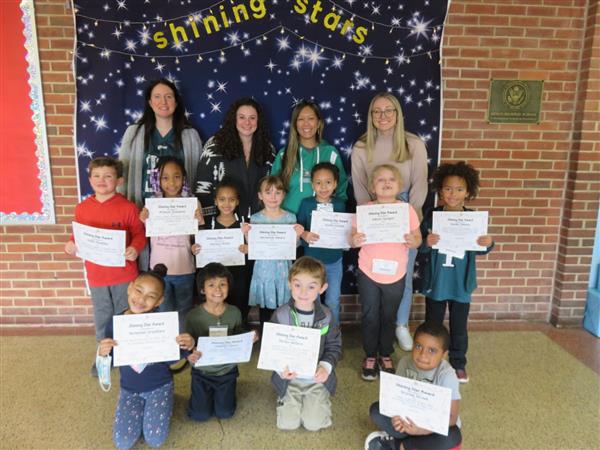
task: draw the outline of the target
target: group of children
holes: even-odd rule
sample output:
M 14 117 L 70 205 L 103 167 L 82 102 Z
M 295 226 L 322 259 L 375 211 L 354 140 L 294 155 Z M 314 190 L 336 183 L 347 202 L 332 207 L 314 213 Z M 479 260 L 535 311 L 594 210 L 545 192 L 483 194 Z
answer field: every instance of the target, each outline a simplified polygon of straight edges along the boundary
M 260 320 L 321 330 L 318 368 L 312 378 L 299 377 L 286 369 L 271 376 L 277 396 L 277 427 L 286 430 L 302 427 L 315 431 L 332 425 L 330 397 L 336 389 L 335 366 L 342 353 L 339 298 L 342 274 L 342 251 L 311 247 L 320 237 L 310 231 L 312 210 L 344 212 L 345 204 L 334 196 L 340 175 L 335 164 L 319 163 L 310 171 L 314 196 L 302 200 L 297 216 L 281 208 L 286 192 L 280 177 L 268 176 L 261 181 L 258 196 L 265 208 L 251 216 L 249 224 L 238 220 L 236 209 L 240 197 L 234 185 L 223 181 L 215 191 L 215 205 L 220 213 L 207 225 L 197 210 L 197 219 L 207 228 L 241 228 L 246 235 L 253 224 L 292 224 L 306 255 L 294 261 L 260 260 L 228 268 L 212 262 L 196 273 L 193 256 L 203 250 L 187 236 L 150 239 L 151 271 L 139 273 L 135 261 L 146 242 L 143 223 L 149 216 L 145 207 L 138 215 L 136 206 L 115 191 L 122 180 L 122 163 L 110 158 L 98 158 L 89 164 L 89 178 L 95 193 L 76 207 L 76 221 L 94 227 L 127 230 L 126 268 L 109 268 L 85 262 L 91 289 L 99 356 L 109 355 L 116 343 L 112 338 L 112 315 L 178 310 L 183 333 L 176 337 L 182 354 L 193 366 L 203 355 L 195 346 L 197 337 L 243 333 L 250 305 L 260 307 Z M 348 245 L 360 249 L 357 278 L 362 311 L 362 336 L 365 355 L 361 375 L 364 380 L 375 380 L 380 370 L 452 388 L 451 432 L 447 437 L 431 433 L 400 417 L 384 418 L 375 403 L 371 408 L 371 417 L 385 431 L 368 436 L 366 448 L 451 448 L 460 442 L 458 411 L 458 380 L 466 382 L 467 319 L 471 294 L 475 288 L 475 252 L 466 251 L 463 259 L 453 258 L 453 267 L 443 264 L 445 257 L 432 248 L 440 238 L 431 232 L 432 211 L 425 215 L 422 224 L 409 204 L 409 230 L 402 244 L 365 244 L 365 235 L 353 229 Z M 129 448 L 142 436 L 152 446 L 160 446 L 167 437 L 173 402 L 173 376 L 167 362 L 142 366 L 121 366 L 121 392 L 114 421 L 113 440 L 117 448 Z M 412 355 L 401 360 L 395 370 L 392 358 L 396 314 L 402 296 L 409 248 L 417 248 L 429 256 L 423 292 L 426 296 L 426 322 L 417 329 Z M 197 421 L 232 417 L 236 408 L 237 366 L 228 365 L 192 367 L 192 392 L 187 415 Z M 465 211 L 464 202 L 476 196 L 479 183 L 478 172 L 466 163 L 442 164 L 433 175 L 433 186 L 444 204 L 434 210 Z M 187 196 L 185 167 L 174 157 L 159 161 L 155 178 L 156 196 L 173 197 Z M 392 164 L 375 167 L 368 182 L 377 204 L 398 203 L 402 176 Z M 493 245 L 491 236 L 481 236 L 477 242 L 489 251 Z M 450 336 L 442 325 L 447 304 L 450 314 Z M 193 308 L 194 281 L 203 303 Z M 72 238 L 64 250 L 74 255 L 76 248 Z M 240 252 L 247 253 L 247 245 L 241 245 Z M 449 352 L 450 362 L 443 360 Z

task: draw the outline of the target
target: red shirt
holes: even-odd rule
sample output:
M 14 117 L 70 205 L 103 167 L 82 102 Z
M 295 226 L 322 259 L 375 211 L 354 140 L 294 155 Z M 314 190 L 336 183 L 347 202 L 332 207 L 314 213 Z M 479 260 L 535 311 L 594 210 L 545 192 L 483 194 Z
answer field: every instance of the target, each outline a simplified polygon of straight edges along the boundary
M 139 212 L 135 204 L 127 200 L 122 194 L 117 194 L 102 203 L 96 200 L 95 195 L 91 196 L 76 206 L 75 221 L 82 224 L 98 228 L 126 231 L 126 247 L 133 246 L 140 253 L 146 244 L 145 229 L 143 224 L 139 219 Z M 85 260 L 88 282 L 90 287 L 100 287 L 120 284 L 133 281 L 138 275 L 137 261 L 126 261 L 125 267 L 108 267 L 95 264 Z

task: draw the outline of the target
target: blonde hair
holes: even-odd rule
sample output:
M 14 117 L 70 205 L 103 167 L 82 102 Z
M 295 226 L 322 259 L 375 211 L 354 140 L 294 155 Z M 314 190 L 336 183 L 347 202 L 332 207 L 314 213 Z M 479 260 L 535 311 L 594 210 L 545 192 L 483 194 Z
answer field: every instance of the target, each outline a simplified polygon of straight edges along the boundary
M 280 190 L 286 192 L 285 186 L 280 176 L 274 176 L 266 176 L 262 178 L 259 182 L 259 192 L 264 190 L 268 190 L 273 186 L 276 190 Z
M 304 273 L 318 280 L 322 286 L 326 283 L 326 273 L 325 268 L 322 262 L 310 256 L 302 256 L 294 262 L 289 271 L 288 276 L 288 281 L 292 281 L 293 277 L 298 275 Z
M 302 110 L 306 107 L 311 108 L 318 120 L 318 126 L 315 138 L 318 145 L 321 140 L 324 127 L 324 122 L 322 114 L 316 103 L 304 100 L 294 107 L 291 118 L 290 128 L 288 136 L 288 142 L 282 160 L 282 170 L 280 175 L 286 187 L 288 187 L 290 179 L 297 163 L 299 149 L 300 145 L 299 136 L 297 128 L 297 120 Z
M 373 185 L 375 178 L 379 172 L 384 171 L 382 170 L 387 170 L 393 173 L 397 180 L 400 185 L 402 184 L 402 176 L 400 170 L 395 166 L 391 164 L 382 164 L 375 167 L 369 176 L 368 185 L 371 193 L 374 193 L 374 185 Z
M 396 122 L 393 134 L 393 144 L 392 159 L 396 162 L 403 162 L 411 158 L 408 148 L 407 141 L 407 137 L 410 133 L 405 132 L 404 125 L 404 119 L 400 103 L 396 97 L 392 94 L 387 92 L 383 92 L 375 95 L 369 104 L 367 123 L 367 131 L 357 140 L 364 145 L 366 156 L 368 162 L 372 161 L 373 154 L 377 137 L 377 130 L 374 125 L 372 115 L 374 103 L 379 99 L 385 99 L 392 103 L 396 111 Z

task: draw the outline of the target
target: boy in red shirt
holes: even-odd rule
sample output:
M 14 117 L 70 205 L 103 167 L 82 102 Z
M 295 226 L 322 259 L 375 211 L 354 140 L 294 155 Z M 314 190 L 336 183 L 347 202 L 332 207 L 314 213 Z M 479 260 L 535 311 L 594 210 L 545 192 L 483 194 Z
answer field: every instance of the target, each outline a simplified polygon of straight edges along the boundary
M 104 338 L 107 323 L 111 320 L 113 315 L 118 314 L 128 308 L 127 287 L 138 275 L 136 259 L 146 244 L 144 224 L 139 220 L 139 212 L 136 205 L 117 192 L 117 187 L 123 183 L 123 165 L 121 161 L 106 157 L 100 157 L 91 161 L 88 167 L 89 181 L 95 193 L 76 206 L 75 222 L 98 228 L 126 231 L 125 267 L 108 267 L 85 261 L 88 284 L 90 288 L 93 307 L 96 338 L 98 342 Z M 76 246 L 73 235 L 65 246 L 65 252 L 70 255 L 76 255 Z M 92 368 L 92 376 L 97 376 L 95 364 Z

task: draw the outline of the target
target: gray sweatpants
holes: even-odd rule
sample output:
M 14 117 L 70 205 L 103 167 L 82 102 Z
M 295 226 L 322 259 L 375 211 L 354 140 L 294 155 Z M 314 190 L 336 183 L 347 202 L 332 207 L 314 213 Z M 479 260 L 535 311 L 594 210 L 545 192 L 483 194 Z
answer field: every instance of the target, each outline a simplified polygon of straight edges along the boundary
M 94 314 L 94 319 L 96 339 L 98 342 L 106 337 L 105 334 L 107 324 L 112 319 L 113 315 L 119 314 L 128 308 L 128 302 L 127 289 L 130 283 L 117 284 L 117 285 L 98 287 L 90 287 L 92 301 Z

